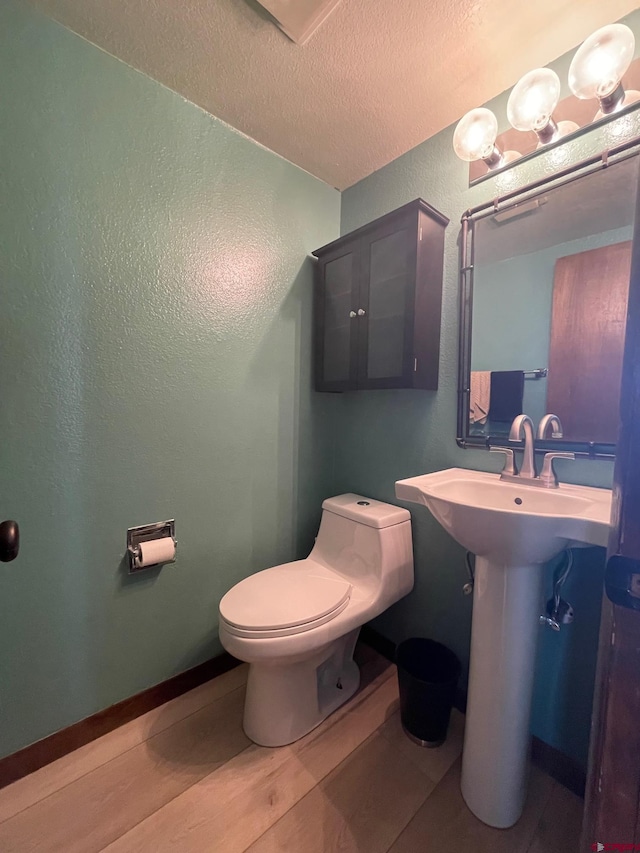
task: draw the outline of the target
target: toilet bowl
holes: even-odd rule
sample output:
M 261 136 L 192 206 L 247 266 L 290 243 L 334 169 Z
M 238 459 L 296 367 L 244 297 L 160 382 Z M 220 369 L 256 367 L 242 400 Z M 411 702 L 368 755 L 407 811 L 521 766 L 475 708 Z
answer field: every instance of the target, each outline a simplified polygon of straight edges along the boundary
M 307 734 L 355 693 L 359 685 L 359 670 L 352 657 L 360 627 L 412 590 L 414 580 L 410 515 L 408 510 L 353 494 L 345 494 L 323 501 L 321 525 L 309 558 L 266 569 L 239 582 L 221 599 L 219 637 L 226 651 L 250 664 L 243 723 L 246 735 L 262 746 L 283 746 Z

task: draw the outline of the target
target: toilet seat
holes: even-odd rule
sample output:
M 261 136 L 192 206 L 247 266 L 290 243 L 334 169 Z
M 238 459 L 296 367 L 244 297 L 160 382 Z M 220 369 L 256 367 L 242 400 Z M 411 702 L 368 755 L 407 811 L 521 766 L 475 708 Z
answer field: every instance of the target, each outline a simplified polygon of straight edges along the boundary
M 349 602 L 352 589 L 351 584 L 330 570 L 310 559 L 306 559 L 270 568 L 244 579 L 230 590 L 221 600 L 219 610 L 227 631 L 241 637 L 278 637 L 303 632 L 328 622 L 345 609 Z

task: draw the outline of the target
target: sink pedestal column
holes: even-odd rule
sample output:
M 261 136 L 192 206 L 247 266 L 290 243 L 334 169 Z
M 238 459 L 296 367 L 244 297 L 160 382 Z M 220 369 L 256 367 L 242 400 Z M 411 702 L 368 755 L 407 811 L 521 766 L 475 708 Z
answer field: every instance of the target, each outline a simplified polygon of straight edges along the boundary
M 529 727 L 542 590 L 543 564 L 513 567 L 477 556 L 475 570 L 469 689 L 463 757 L 461 787 L 466 804 L 478 818 L 491 826 L 506 829 L 520 818 L 526 795 L 530 741 Z

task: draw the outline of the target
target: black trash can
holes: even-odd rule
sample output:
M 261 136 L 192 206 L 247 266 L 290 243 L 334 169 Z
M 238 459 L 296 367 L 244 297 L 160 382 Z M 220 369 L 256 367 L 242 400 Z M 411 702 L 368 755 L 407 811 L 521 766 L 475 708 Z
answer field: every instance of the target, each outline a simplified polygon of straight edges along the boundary
M 456 655 L 445 646 L 433 640 L 422 638 L 411 638 L 399 644 L 396 651 L 396 660 L 399 686 L 401 719 L 404 732 L 415 742 L 424 747 L 438 747 L 445 741 L 456 688 L 461 672 L 461 664 Z

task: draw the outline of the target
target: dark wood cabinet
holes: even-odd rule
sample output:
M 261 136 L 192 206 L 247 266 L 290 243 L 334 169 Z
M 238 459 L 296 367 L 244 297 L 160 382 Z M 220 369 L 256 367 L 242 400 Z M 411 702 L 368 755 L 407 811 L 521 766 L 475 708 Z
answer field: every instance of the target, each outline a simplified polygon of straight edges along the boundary
M 315 345 L 315 390 L 336 392 L 360 389 L 411 388 L 434 390 L 438 387 L 439 350 L 444 246 L 444 233 L 449 220 L 420 198 L 313 252 L 317 259 L 315 284 L 314 321 Z

